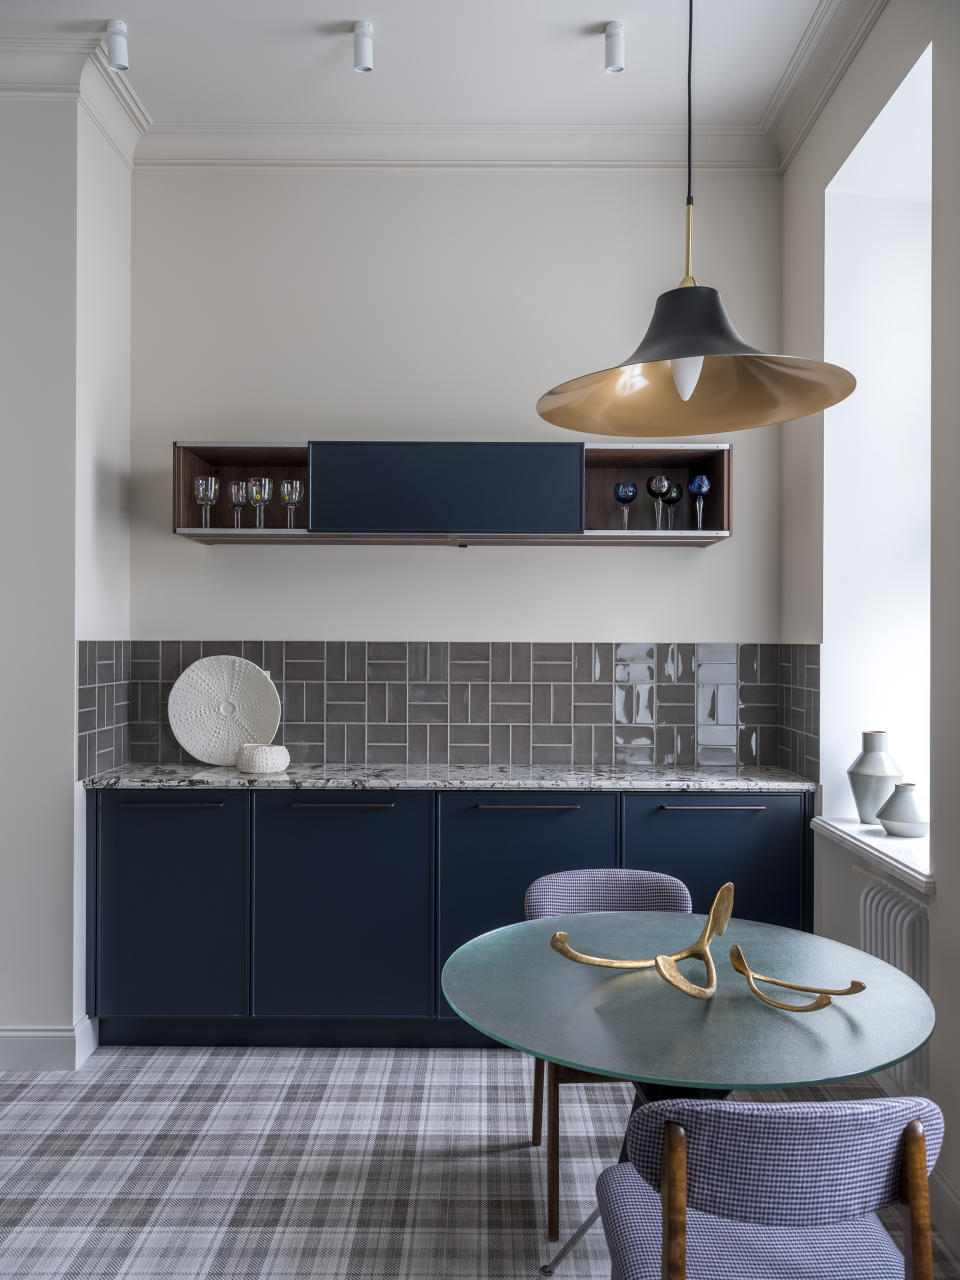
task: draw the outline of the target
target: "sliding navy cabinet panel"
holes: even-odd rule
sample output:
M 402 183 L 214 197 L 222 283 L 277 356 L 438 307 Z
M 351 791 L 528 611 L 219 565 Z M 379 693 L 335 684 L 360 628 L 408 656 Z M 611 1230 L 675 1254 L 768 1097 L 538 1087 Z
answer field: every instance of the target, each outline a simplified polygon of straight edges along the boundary
M 546 873 L 589 867 L 615 867 L 617 860 L 617 810 L 619 797 L 615 794 L 492 791 L 440 793 L 439 873 L 439 962 L 440 968 L 452 952 L 472 937 L 524 919 L 524 893 L 531 882 Z M 438 1011 L 441 1017 L 457 1016 L 438 992 Z
M 734 916 L 802 929 L 804 925 L 804 871 L 805 837 L 804 804 L 801 795 L 701 794 L 626 794 L 623 799 L 623 863 L 626 867 L 656 870 L 676 876 L 690 888 L 694 912 L 707 912 L 719 887 L 729 880 L 735 885 Z
M 581 533 L 583 529 L 583 445 L 579 443 L 407 443 L 366 441 L 309 443 L 309 529 L 314 532 L 368 533 Z
M 98 844 L 98 1015 L 103 1016 L 242 1016 L 248 1014 L 248 893 L 249 879 L 247 795 L 242 791 L 125 790 L 100 792 Z
M 253 1013 L 258 1016 L 431 1016 L 434 1003 L 434 910 L 433 793 L 406 791 L 257 791 L 253 793 L 254 825 Z

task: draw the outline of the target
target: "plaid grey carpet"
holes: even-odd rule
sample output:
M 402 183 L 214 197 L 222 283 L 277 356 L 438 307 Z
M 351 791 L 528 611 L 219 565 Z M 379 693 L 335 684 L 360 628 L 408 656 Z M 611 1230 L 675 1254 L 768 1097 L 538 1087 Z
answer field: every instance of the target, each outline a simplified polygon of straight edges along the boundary
M 351 1279 L 536 1278 L 538 1265 L 554 1251 L 545 1238 L 544 1151 L 529 1147 L 531 1061 L 506 1050 L 100 1049 L 80 1073 L 0 1074 L 0 1277 L 270 1278 L 299 1277 Z M 572 1229 L 593 1206 L 596 1174 L 617 1157 L 630 1099 L 627 1086 L 563 1087 L 562 1230 Z M 609 1277 L 609 1262 L 599 1225 L 561 1267 L 560 1278 Z M 855 1096 L 877 1091 L 869 1082 L 830 1090 L 830 1096 Z M 956 1280 L 958 1273 L 938 1245 L 938 1278 Z

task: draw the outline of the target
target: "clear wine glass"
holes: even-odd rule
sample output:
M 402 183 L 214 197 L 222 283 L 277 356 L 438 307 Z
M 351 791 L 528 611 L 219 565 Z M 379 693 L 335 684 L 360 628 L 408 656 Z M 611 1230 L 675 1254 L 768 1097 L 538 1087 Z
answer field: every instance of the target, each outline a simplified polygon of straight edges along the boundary
M 662 475 L 655 475 L 648 478 L 646 482 L 646 489 L 649 496 L 654 500 L 655 506 L 656 528 L 659 533 L 662 526 L 663 495 L 669 491 L 671 484 L 669 477 Z
M 193 481 L 193 494 L 195 501 L 202 507 L 202 528 L 210 529 L 210 510 L 215 503 L 219 494 L 219 478 L 214 476 L 196 476 Z
M 629 505 L 636 499 L 638 492 L 637 484 L 630 482 L 621 482 L 614 486 L 613 495 L 616 501 L 621 504 L 622 514 L 622 529 L 627 532 L 629 528 Z
M 287 512 L 287 529 L 294 529 L 296 522 L 296 512 L 304 498 L 305 486 L 303 480 L 283 480 L 280 485 L 280 499 Z
M 230 483 L 229 490 L 229 501 L 234 514 L 234 529 L 240 529 L 242 525 L 242 512 L 250 503 L 246 481 L 235 481 Z
M 256 528 L 262 530 L 265 526 L 265 506 L 272 500 L 273 490 L 273 480 L 268 477 L 251 477 L 247 482 L 247 489 L 250 502 L 255 508 L 256 516 Z
M 712 487 L 711 480 L 705 475 L 696 475 L 689 480 L 688 485 L 689 492 L 695 497 L 696 503 L 697 527 L 698 531 L 702 531 L 703 504 L 705 495 L 709 493 Z
M 668 529 L 673 531 L 674 525 L 674 512 L 676 504 L 683 498 L 684 491 L 681 485 L 674 483 L 670 487 L 662 496 L 662 502 L 667 508 Z

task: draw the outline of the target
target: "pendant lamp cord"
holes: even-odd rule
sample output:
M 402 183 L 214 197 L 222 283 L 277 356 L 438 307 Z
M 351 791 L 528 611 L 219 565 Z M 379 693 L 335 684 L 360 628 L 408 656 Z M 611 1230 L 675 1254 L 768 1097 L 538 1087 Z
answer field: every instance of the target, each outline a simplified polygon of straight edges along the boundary
M 696 283 L 692 274 L 693 205 L 692 180 L 692 64 L 693 42 L 693 0 L 689 0 L 688 17 L 687 102 L 687 187 L 685 229 L 685 273 L 680 287 L 692 286 Z
M 687 78 L 687 195 L 686 204 L 693 205 L 692 182 L 692 63 L 693 41 L 693 0 L 689 0 L 688 23 L 688 55 Z

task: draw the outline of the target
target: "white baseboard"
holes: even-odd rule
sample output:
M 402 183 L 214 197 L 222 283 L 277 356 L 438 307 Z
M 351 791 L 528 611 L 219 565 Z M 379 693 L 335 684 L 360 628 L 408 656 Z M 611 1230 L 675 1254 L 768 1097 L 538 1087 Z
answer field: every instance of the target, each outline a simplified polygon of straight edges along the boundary
M 85 1016 L 75 1025 L 75 1068 L 80 1068 L 98 1046 L 98 1021 Z
M 80 1067 L 98 1045 L 97 1023 L 85 1016 L 74 1027 L 44 1027 L 0 1028 L 0 1070 L 19 1071 L 46 1071 L 73 1070 Z

